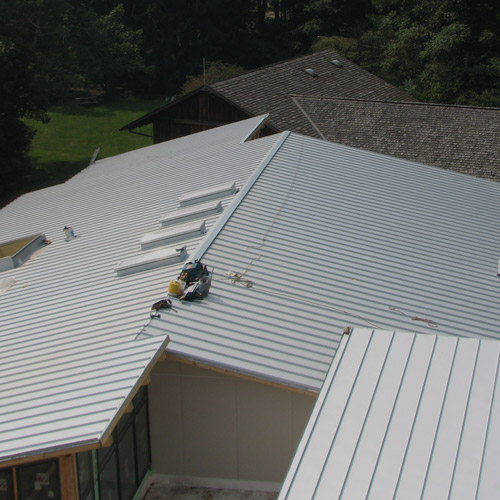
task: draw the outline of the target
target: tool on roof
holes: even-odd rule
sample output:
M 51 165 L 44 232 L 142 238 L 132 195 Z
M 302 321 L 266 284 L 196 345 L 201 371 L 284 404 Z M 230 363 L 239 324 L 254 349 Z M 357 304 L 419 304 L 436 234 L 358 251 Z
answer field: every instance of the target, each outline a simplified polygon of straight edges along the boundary
M 74 232 L 74 229 L 70 226 L 64 226 L 63 230 L 65 235 L 65 240 L 68 241 L 72 240 L 72 239 L 76 238 L 76 236 Z
M 183 290 L 184 290 L 185 284 L 184 282 L 178 279 L 174 279 L 176 280 L 171 280 L 169 283 L 168 291 L 168 295 L 177 297 L 182 294 Z
M 244 277 L 244 273 L 239 273 L 232 271 L 227 271 L 227 276 L 231 278 L 231 282 L 232 284 L 239 283 L 247 288 L 249 288 L 253 287 L 254 283 L 255 282 Z
M 208 269 L 207 266 L 198 260 L 186 263 L 181 272 L 178 278 L 180 281 L 185 283 L 185 287 L 180 297 L 180 300 L 184 300 L 191 301 L 198 298 L 203 298 L 208 295 L 211 283 L 213 272 L 213 267 L 211 273 Z
M 194 263 L 190 262 L 186 263 L 182 269 L 178 279 L 185 282 L 187 286 L 196 281 L 198 281 L 201 276 L 208 273 L 206 266 L 198 260 L 195 260 Z
M 172 302 L 169 298 L 165 298 L 153 304 L 151 310 L 156 312 L 162 309 L 170 309 L 177 313 L 178 311 L 174 308 L 172 306 Z
M 152 306 L 150 314 L 151 318 L 160 318 L 158 311 L 163 309 L 178 312 L 172 305 L 172 300 L 168 297 L 179 297 L 180 300 L 192 301 L 196 299 L 201 299 L 207 296 L 210 288 L 214 269 L 210 272 L 206 266 L 198 260 L 186 263 L 182 269 L 177 279 L 171 280 L 169 284 L 167 297 L 158 301 Z

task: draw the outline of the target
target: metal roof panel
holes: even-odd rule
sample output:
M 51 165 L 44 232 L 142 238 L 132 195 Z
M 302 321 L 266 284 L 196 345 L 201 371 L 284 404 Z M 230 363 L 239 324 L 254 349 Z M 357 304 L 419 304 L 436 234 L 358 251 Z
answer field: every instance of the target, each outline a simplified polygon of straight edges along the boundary
M 145 255 L 138 243 L 143 235 L 159 228 L 159 218 L 179 209 L 178 196 L 199 188 L 199 180 L 209 174 L 214 185 L 236 181 L 236 186 L 241 187 L 273 146 L 277 138 L 269 137 L 256 141 L 244 142 L 250 133 L 259 127 L 265 117 L 257 118 L 98 161 L 63 184 L 24 195 L 0 211 L 0 234 L 12 239 L 42 231 L 52 243 L 41 250 L 21 267 L 1 273 L 2 277 L 12 277 L 16 282 L 0 299 L 0 426 L 1 432 L 0 461 L 86 444 L 98 445 L 140 382 L 141 378 L 164 348 L 167 340 L 166 331 L 157 331 L 153 336 L 139 336 L 149 318 L 151 305 L 166 294 L 169 279 L 178 275 L 181 263 L 122 277 L 115 276 L 114 267 L 119 261 Z M 220 215 L 218 211 L 229 204 L 232 198 L 226 196 L 220 202 L 220 208 L 203 215 L 207 228 L 213 227 Z M 203 237 L 202 233 L 186 241 L 187 251 L 191 253 Z M 74 227 L 76 238 L 65 242 L 63 226 Z
M 469 498 L 488 499 L 498 481 L 493 450 L 500 451 L 500 441 L 490 438 L 486 429 L 497 429 L 500 425 L 496 402 L 500 388 L 497 384 L 499 363 L 500 341 L 355 328 L 351 334 L 345 337 L 329 371 L 279 496 L 279 500 L 308 499 L 393 499 Z

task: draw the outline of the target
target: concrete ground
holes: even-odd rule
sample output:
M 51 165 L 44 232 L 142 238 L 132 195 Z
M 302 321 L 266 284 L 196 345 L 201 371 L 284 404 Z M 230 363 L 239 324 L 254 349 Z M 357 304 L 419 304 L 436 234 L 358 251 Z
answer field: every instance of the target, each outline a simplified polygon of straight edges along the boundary
M 209 487 L 157 484 L 153 483 L 142 500 L 275 500 L 278 494 L 274 492 L 251 491 L 232 489 L 225 489 Z

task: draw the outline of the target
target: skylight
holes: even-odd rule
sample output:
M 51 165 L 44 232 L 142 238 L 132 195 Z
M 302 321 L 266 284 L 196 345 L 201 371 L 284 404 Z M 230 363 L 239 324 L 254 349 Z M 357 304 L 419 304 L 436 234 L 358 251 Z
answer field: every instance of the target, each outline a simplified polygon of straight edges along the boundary
M 165 226 L 198 218 L 205 215 L 217 213 L 222 211 L 222 203 L 219 201 L 212 201 L 210 202 L 174 211 L 164 216 L 160 220 L 160 225 Z
M 343 65 L 339 60 L 335 59 L 331 60 L 330 59 L 330 63 L 339 68 L 342 68 L 343 66 Z
M 230 195 L 235 194 L 236 190 L 236 185 L 234 182 L 231 182 L 220 185 L 206 188 L 185 194 L 179 197 L 179 204 L 182 206 L 190 205 L 192 204 L 210 200 L 215 198 L 219 198 Z
M 134 273 L 153 269 L 178 262 L 185 256 L 185 247 L 180 248 L 170 247 L 168 248 L 162 249 L 142 254 L 138 256 L 123 260 L 116 266 L 115 271 L 118 276 L 123 276 Z
M 305 68 L 304 72 L 313 77 L 317 77 L 319 76 L 314 69 L 310 68 L 306 69 Z
M 3 271 L 16 268 L 20 266 L 31 257 L 35 251 L 42 247 L 46 243 L 46 238 L 44 234 L 40 233 L 40 234 L 9 241 L 0 244 L 0 272 Z
M 143 249 L 147 249 L 162 245 L 168 242 L 179 241 L 179 239 L 183 239 L 202 234 L 206 231 L 205 222 L 206 221 L 198 222 L 176 226 L 170 229 L 165 229 L 145 234 L 140 241 L 141 247 Z

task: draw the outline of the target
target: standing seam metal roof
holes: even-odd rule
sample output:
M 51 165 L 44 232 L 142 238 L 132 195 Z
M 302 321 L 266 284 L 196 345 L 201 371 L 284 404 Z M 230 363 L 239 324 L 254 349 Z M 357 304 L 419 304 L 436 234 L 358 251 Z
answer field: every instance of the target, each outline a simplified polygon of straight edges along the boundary
M 328 499 L 381 499 L 488 499 L 497 498 L 500 484 L 497 468 L 500 421 L 499 385 L 500 343 L 495 341 L 366 329 L 355 329 L 349 336 L 345 336 L 329 371 L 279 496 L 279 500 Z
M 97 162 L 63 184 L 24 195 L 0 211 L 0 235 L 7 240 L 43 231 L 52 243 L 38 252 L 20 268 L 0 273 L 0 279 L 13 278 L 16 282 L 0 299 L 0 461 L 47 451 L 98 443 L 104 438 L 144 373 L 164 348 L 166 340 L 165 332 L 157 336 L 138 335 L 148 320 L 151 305 L 165 295 L 169 279 L 177 276 L 181 263 L 124 277 L 117 277 L 114 270 L 117 263 L 125 258 L 141 255 L 140 240 L 146 233 L 159 228 L 160 217 L 178 208 L 178 197 L 184 193 L 230 181 L 241 187 L 276 141 L 276 136 L 257 141 L 243 142 L 266 118 L 261 116 L 240 123 L 134 151 Z M 64 240 L 63 228 L 67 224 L 74 228 L 77 238 L 68 242 Z M 200 235 L 185 241 L 188 251 L 192 251 L 204 236 Z M 220 214 L 212 214 L 204 220 L 210 229 Z M 222 197 L 223 208 L 227 206 L 233 196 Z
M 172 339 L 167 351 L 178 356 L 306 390 L 319 391 L 346 325 L 500 339 L 500 320 L 496 311 L 500 296 L 500 282 L 496 275 L 500 244 L 500 221 L 491 215 L 499 210 L 500 188 L 497 184 L 428 166 L 325 142 L 291 133 L 278 149 L 203 255 L 206 265 L 215 266 L 215 278 L 210 295 L 202 303 L 180 304 L 178 314 L 166 315 L 148 325 L 147 332 L 168 332 Z M 233 284 L 228 272 L 243 274 L 244 279 Z M 246 289 L 244 280 L 250 280 L 253 286 Z

